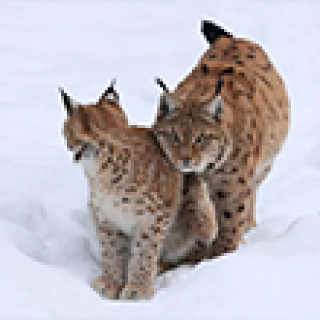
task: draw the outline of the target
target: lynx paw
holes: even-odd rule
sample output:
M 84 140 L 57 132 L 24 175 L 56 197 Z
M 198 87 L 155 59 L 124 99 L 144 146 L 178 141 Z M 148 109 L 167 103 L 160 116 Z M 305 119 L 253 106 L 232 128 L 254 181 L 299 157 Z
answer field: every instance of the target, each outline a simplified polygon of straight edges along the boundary
M 127 285 L 122 291 L 120 295 L 120 299 L 125 300 L 146 300 L 151 299 L 154 295 L 154 288 L 152 287 L 145 287 L 147 288 L 141 287 L 135 287 Z
M 91 288 L 96 291 L 99 295 L 105 298 L 112 299 L 117 299 L 119 298 L 119 294 L 121 290 L 121 288 L 120 287 L 113 284 L 109 284 L 101 277 L 96 278 L 91 284 Z

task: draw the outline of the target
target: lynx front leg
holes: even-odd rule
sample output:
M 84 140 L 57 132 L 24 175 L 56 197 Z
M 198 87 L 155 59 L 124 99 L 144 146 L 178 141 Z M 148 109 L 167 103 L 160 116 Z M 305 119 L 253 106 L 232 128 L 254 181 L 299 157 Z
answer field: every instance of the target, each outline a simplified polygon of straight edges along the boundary
M 125 235 L 114 227 L 110 222 L 103 222 L 98 228 L 98 234 L 101 246 L 102 256 L 102 276 L 96 279 L 91 285 L 98 293 L 110 299 L 117 299 L 121 290 L 124 285 L 124 277 L 126 250 L 127 239 Z
M 245 181 L 242 177 L 238 177 L 232 181 L 224 181 L 224 183 L 218 184 L 213 188 L 211 190 L 218 214 L 219 224 L 219 231 L 216 240 L 212 243 L 209 254 L 209 257 L 216 257 L 235 250 L 237 249 L 243 237 L 243 235 L 249 224 L 248 217 L 248 213 L 250 209 L 250 184 Z
M 191 227 L 192 231 L 196 236 L 197 240 L 205 244 L 207 244 L 214 240 L 217 235 L 218 231 L 218 223 L 216 215 L 215 205 L 210 198 L 210 194 L 208 189 L 207 184 L 202 178 L 192 173 L 188 178 L 186 182 L 187 190 L 188 190 L 184 200 L 183 207 L 185 213 L 184 217 L 189 223 Z
M 160 225 L 159 223 L 146 230 L 137 230 L 137 231 L 132 240 L 131 258 L 128 267 L 128 278 L 127 283 L 119 298 L 135 300 L 148 299 L 152 298 L 154 294 L 154 283 L 156 275 L 157 275 L 160 252 L 166 232 L 166 224 L 163 220 Z

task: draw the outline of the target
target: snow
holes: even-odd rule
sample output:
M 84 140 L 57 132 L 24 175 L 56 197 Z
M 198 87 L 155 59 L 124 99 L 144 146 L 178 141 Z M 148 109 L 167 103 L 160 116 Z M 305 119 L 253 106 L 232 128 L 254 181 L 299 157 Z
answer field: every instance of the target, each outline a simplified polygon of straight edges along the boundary
M 68 1 L 64 3 L 51 1 L 1 2 L 0 7 L 0 117 L 1 161 L 0 176 L 0 318 L 45 318 L 60 319 L 81 317 L 117 319 L 158 319 L 173 318 L 194 319 L 199 318 L 266 319 L 287 318 L 316 319 L 320 317 L 319 293 L 320 247 L 320 150 L 319 73 L 318 44 L 320 4 L 316 2 L 231 0 L 202 2 L 162 1 L 112 2 Z M 150 124 L 154 117 L 159 93 L 154 83 L 154 76 L 163 76 L 172 87 L 185 76 L 207 46 L 199 33 L 199 21 L 205 18 L 214 18 L 238 34 L 257 41 L 268 50 L 286 81 L 292 103 L 292 125 L 288 140 L 275 165 L 274 169 L 260 190 L 257 207 L 259 226 L 249 234 L 239 250 L 218 260 L 206 261 L 194 268 L 184 267 L 169 273 L 158 279 L 156 297 L 148 302 L 118 302 L 103 300 L 89 288 L 89 283 L 99 272 L 99 256 L 95 238 L 86 211 L 87 186 L 81 168 L 73 164 L 61 136 L 61 127 L 64 117 L 57 95 L 57 86 L 64 85 L 81 101 L 91 101 L 115 75 L 118 79 L 122 102 L 132 124 Z

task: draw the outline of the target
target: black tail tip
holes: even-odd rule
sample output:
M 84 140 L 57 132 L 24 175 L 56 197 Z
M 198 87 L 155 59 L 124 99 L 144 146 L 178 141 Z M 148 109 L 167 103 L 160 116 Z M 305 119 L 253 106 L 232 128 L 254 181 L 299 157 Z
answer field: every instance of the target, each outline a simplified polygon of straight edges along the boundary
M 201 31 L 204 36 L 209 43 L 212 44 L 221 37 L 232 37 L 232 34 L 227 31 L 223 28 L 211 21 L 207 20 L 203 20 L 201 23 Z

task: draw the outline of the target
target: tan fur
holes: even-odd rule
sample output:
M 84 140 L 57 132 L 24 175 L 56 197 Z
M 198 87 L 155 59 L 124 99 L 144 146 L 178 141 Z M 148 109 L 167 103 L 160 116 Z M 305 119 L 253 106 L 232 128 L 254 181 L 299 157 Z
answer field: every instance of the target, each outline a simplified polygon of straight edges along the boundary
M 255 201 L 256 189 L 270 170 L 275 156 L 279 152 L 288 132 L 289 116 L 289 104 L 284 83 L 263 49 L 256 44 L 246 40 L 231 38 L 220 38 L 207 50 L 191 73 L 181 82 L 173 93 L 165 95 L 161 98 L 160 104 L 164 103 L 163 99 L 167 96 L 174 108 L 166 115 L 161 108 L 153 128 L 159 142 L 167 156 L 175 167 L 183 171 L 181 165 L 186 157 L 191 159 L 190 171 L 199 171 L 208 184 L 211 197 L 215 204 L 219 221 L 219 231 L 217 239 L 212 244 L 210 256 L 217 256 L 237 248 L 244 232 L 251 226 L 255 226 Z M 220 95 L 225 103 L 220 119 L 213 119 L 209 114 L 210 108 L 216 99 L 215 90 L 219 77 L 224 81 Z M 200 142 L 196 139 L 201 136 L 206 137 Z
M 160 256 L 163 265 L 178 261 L 193 248 L 198 241 L 205 243 L 211 242 L 217 233 L 217 226 L 214 209 L 210 200 L 206 184 L 203 180 L 195 176 L 189 179 L 190 190 L 184 195 L 184 202 L 180 208 L 181 194 L 183 186 L 181 173 L 173 168 L 159 148 L 150 129 L 133 127 L 128 126 L 126 117 L 115 100 L 104 99 L 95 105 L 81 105 L 72 109 L 65 122 L 64 131 L 68 147 L 76 154 L 81 151 L 79 159 L 83 165 L 89 184 L 90 193 L 89 202 L 89 209 L 97 230 L 102 250 L 102 267 L 103 273 L 91 286 L 109 299 L 148 299 L 154 295 L 154 279 L 157 273 Z

